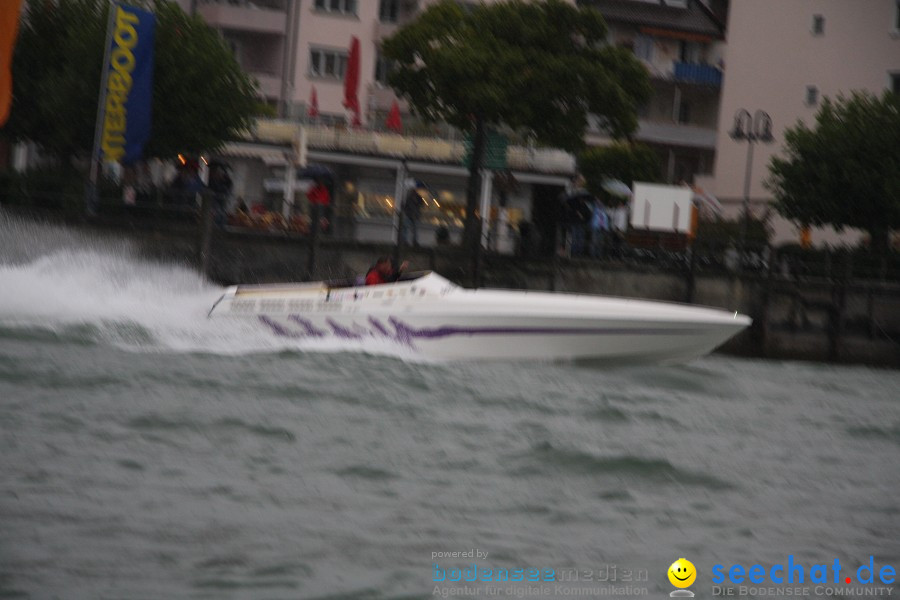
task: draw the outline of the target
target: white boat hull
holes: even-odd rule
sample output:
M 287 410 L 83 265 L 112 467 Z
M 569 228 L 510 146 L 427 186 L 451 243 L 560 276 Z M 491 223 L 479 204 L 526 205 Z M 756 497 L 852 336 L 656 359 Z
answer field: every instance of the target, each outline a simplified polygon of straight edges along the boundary
M 330 287 L 324 284 L 304 284 L 293 286 L 242 286 L 230 288 L 209 315 L 255 320 L 275 336 L 299 340 L 339 340 L 348 348 L 370 349 L 372 341 L 384 342 L 380 347 L 392 348 L 399 354 L 430 360 L 499 360 L 594 359 L 611 362 L 681 362 L 706 354 L 751 323 L 748 317 L 715 309 L 676 304 L 593 296 L 490 290 L 463 290 L 432 273 L 411 281 L 368 287 Z

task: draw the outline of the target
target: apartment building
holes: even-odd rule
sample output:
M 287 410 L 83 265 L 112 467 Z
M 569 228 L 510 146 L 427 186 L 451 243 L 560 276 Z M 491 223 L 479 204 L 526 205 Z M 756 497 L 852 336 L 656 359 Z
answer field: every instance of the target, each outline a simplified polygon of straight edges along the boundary
M 294 23 L 293 7 L 298 0 L 178 0 L 180 5 L 188 12 L 199 15 L 212 27 L 218 30 L 245 71 L 257 80 L 261 96 L 275 107 L 290 91 L 285 85 L 291 60 Z
M 222 33 L 244 69 L 259 80 L 261 93 L 278 111 L 283 120 L 259 128 L 262 137 L 251 143 L 230 144 L 227 150 L 235 167 L 236 191 L 246 200 L 302 209 L 303 194 L 293 194 L 284 151 L 302 122 L 308 151 L 304 155 L 310 160 L 326 165 L 335 173 L 334 207 L 340 233 L 372 241 L 389 241 L 396 222 L 397 199 L 409 177 L 426 183 L 433 193 L 424 214 L 426 244 L 435 242 L 427 230 L 448 229 L 452 239 L 458 239 L 463 222 L 468 171 L 463 165 L 464 145 L 459 133 L 415 130 L 406 106 L 400 103 L 407 136 L 385 133 L 385 119 L 397 98 L 386 83 L 387 64 L 378 51 L 380 42 L 436 0 L 178 0 Z M 503 192 L 503 210 L 498 210 L 498 195 L 493 192 L 493 176 L 483 178 L 480 215 L 494 215 L 495 229 L 508 230 L 531 218 L 534 206 L 553 202 L 575 173 L 574 157 L 563 152 L 510 146 L 506 164 L 516 184 Z M 361 130 L 347 126 L 349 114 L 343 106 L 345 77 L 352 38 L 360 42 L 359 91 Z M 309 118 L 311 105 L 316 104 L 316 118 Z
M 313 102 L 318 114 L 314 124 L 342 126 L 348 119 L 343 105 L 343 86 L 351 38 L 356 37 L 360 43 L 360 89 L 361 119 L 366 130 L 383 130 L 386 116 L 396 97 L 386 83 L 388 65 L 379 52 L 380 42 L 436 0 L 191 0 L 190 7 L 220 31 L 245 69 L 259 80 L 261 92 L 286 119 L 306 122 Z M 573 4 L 591 5 L 602 11 L 610 27 L 609 42 L 630 48 L 648 67 L 656 94 L 641 111 L 637 138 L 658 150 L 668 182 L 693 181 L 697 174 L 709 174 L 713 166 L 722 74 L 721 69 L 722 22 L 707 5 L 697 0 L 572 0 Z M 313 145 L 310 156 L 316 160 L 345 161 L 341 174 L 354 180 L 354 191 L 366 198 L 380 198 L 380 214 L 392 207 L 395 185 L 390 169 L 367 173 L 358 162 L 380 160 L 332 152 L 323 153 Z M 536 202 L 551 202 L 571 174 L 569 168 L 541 174 L 518 172 L 531 183 L 530 195 L 513 203 L 512 221 L 528 220 Z M 442 166 L 444 208 L 455 207 L 453 220 L 458 223 L 463 200 L 464 170 L 457 165 Z M 607 143 L 598 127 L 588 133 L 588 144 Z M 356 199 L 356 204 L 364 214 L 378 207 L 376 202 Z M 411 123 L 406 106 L 400 103 L 405 123 Z
M 730 137 L 736 116 L 743 109 L 754 115 L 759 111 L 766 113 L 772 121 L 773 143 L 755 143 L 750 168 L 748 201 L 753 214 L 760 217 L 771 207 L 772 193 L 764 187 L 771 157 L 782 151 L 785 130 L 801 120 L 812 126 L 822 99 L 863 89 L 881 95 L 886 88 L 900 94 L 900 0 L 732 0 L 729 10 L 727 44 L 724 50 L 724 75 L 716 139 L 716 161 L 713 176 L 699 180 L 702 186 L 714 192 L 732 216 L 739 216 L 743 211 L 745 178 L 747 174 L 748 142 Z M 795 226 L 777 217 L 772 218 L 776 242 L 798 240 Z M 813 231 L 813 243 L 837 243 L 839 239 L 832 230 Z M 842 241 L 856 241 L 845 237 Z
M 286 118 L 303 119 L 307 115 L 314 95 L 321 123 L 339 123 L 346 117 L 343 106 L 343 81 L 346 70 L 351 38 L 356 37 L 360 43 L 360 98 L 363 125 L 378 129 L 396 97 L 386 85 L 387 63 L 380 55 L 379 42 L 437 0 L 177 0 L 183 8 L 203 17 L 205 21 L 220 32 L 245 70 L 259 81 L 261 94 Z
M 663 177 L 668 183 L 693 182 L 696 176 L 712 173 L 715 154 L 723 71 L 724 26 L 718 14 L 708 5 L 697 0 L 579 0 L 579 4 L 595 7 L 602 13 L 609 27 L 608 42 L 632 50 L 648 69 L 654 93 L 647 105 L 639 107 L 639 128 L 634 138 L 651 146 L 658 152 L 664 169 Z M 594 145 L 609 143 L 602 133 L 593 128 L 587 135 L 587 142 Z

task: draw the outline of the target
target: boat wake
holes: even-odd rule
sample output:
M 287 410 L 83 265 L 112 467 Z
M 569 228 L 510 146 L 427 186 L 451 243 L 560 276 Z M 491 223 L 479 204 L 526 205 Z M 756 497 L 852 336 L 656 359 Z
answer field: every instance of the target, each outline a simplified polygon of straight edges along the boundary
M 28 222 L 0 214 L 0 335 L 7 337 L 47 335 L 79 343 L 110 344 L 125 350 L 139 352 L 179 352 L 225 354 L 229 355 L 291 351 L 339 352 L 350 349 L 350 344 L 339 339 L 284 339 L 272 335 L 249 322 L 207 319 L 208 310 L 224 291 L 222 287 L 208 282 L 189 266 L 156 262 L 142 258 L 126 239 L 93 237 L 62 227 Z M 392 344 L 374 339 L 364 352 L 397 355 L 402 351 Z

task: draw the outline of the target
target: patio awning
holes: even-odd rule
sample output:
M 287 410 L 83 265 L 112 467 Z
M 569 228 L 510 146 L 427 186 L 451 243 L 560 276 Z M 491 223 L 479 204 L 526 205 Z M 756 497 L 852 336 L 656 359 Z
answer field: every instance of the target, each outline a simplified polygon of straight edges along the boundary
M 219 154 L 226 157 L 256 159 L 260 160 L 268 166 L 284 166 L 289 161 L 284 154 L 292 152 L 290 148 L 283 146 L 266 145 L 240 142 L 229 142 L 224 145 Z

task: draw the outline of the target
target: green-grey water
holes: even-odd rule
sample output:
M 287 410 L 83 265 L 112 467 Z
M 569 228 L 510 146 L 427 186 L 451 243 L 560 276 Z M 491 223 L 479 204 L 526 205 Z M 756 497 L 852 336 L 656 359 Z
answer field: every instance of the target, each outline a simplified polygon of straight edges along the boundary
M 351 353 L 338 346 L 293 346 L 248 326 L 208 322 L 204 315 L 221 290 L 183 266 L 142 261 L 124 241 L 95 239 L 64 229 L 25 223 L 0 216 L 0 598 L 426 598 L 450 589 L 463 590 L 466 582 L 434 582 L 442 568 L 574 569 L 595 579 L 540 590 L 526 583 L 494 584 L 502 597 L 560 597 L 604 590 L 611 595 L 663 598 L 672 590 L 665 570 L 682 555 L 697 565 L 696 596 L 712 598 L 711 566 L 785 563 L 789 554 L 807 565 L 839 561 L 854 569 L 873 556 L 876 565 L 900 565 L 900 373 L 865 368 L 710 357 L 683 366 L 604 369 L 596 365 L 525 363 L 419 365 L 373 352 Z M 487 557 L 441 557 L 435 552 L 486 551 Z M 624 582 L 623 571 L 647 572 L 646 582 Z M 473 593 L 486 598 L 491 585 L 469 582 Z M 616 582 L 596 581 L 614 568 Z

